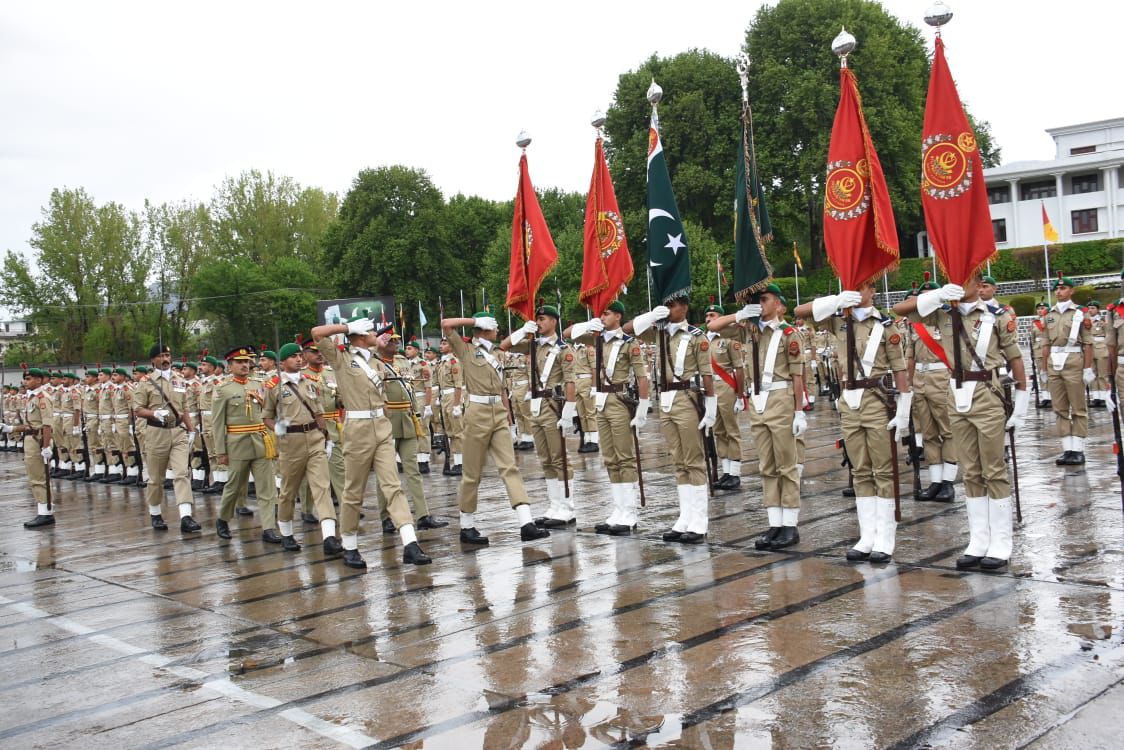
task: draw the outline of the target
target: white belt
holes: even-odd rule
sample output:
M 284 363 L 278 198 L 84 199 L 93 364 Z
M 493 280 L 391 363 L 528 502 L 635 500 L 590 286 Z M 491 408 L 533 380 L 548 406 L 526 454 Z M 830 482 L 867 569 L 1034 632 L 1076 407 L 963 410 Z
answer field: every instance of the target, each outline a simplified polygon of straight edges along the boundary
M 97 419 L 102 420 L 111 420 L 113 417 L 113 415 L 98 415 Z
M 1124 364 L 1124 355 L 1118 355 L 1117 359 L 1117 363 L 1120 364 Z
M 759 390 L 762 392 L 767 392 L 783 390 L 787 389 L 789 386 L 791 381 L 785 380 L 774 381 Z M 749 390 L 750 394 L 754 393 L 752 385 Z
M 362 411 L 350 410 L 346 410 L 346 419 L 367 419 L 380 418 L 384 416 L 384 410 L 381 408 L 377 408 L 379 409 Z
M 1097 343 L 1103 343 L 1107 340 L 1105 336 L 1095 336 L 1094 338 L 1093 336 L 1093 341 Z
M 529 380 L 525 379 L 521 380 L 517 380 L 513 381 L 513 386 L 522 386 L 527 385 L 529 384 Z
M 456 388 L 454 387 L 452 388 L 445 388 L 440 391 L 442 395 L 450 395 L 456 392 Z
M 1051 352 L 1060 351 L 1070 354 L 1079 353 L 1083 353 L 1084 350 L 1082 346 L 1073 346 L 1052 347 Z
M 203 410 L 199 413 L 203 416 L 210 416 L 212 415 L 212 411 L 210 410 Z
M 63 412 L 61 412 L 55 411 L 57 412 L 53 412 L 53 416 L 56 418 L 59 418 L 63 416 Z
M 592 374 L 577 374 L 575 379 L 590 379 L 592 378 Z
M 915 372 L 921 372 L 921 373 L 933 371 L 941 371 L 949 369 L 946 364 L 942 362 L 934 362 L 932 363 L 917 363 L 915 366 Z
M 471 394 L 467 397 L 469 402 L 478 404 L 491 405 L 501 403 L 501 396 L 497 395 L 481 395 Z

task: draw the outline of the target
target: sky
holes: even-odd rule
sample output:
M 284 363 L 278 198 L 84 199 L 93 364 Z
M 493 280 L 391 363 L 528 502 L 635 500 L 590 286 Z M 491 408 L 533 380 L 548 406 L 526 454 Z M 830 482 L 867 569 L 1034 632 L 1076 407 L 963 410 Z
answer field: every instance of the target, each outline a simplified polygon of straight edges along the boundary
M 98 202 L 116 201 L 139 210 L 145 201 L 207 200 L 224 177 L 254 168 L 291 176 L 300 183 L 344 194 L 360 169 L 398 163 L 425 169 L 447 197 L 460 192 L 507 200 L 514 194 L 519 153 L 514 138 L 524 128 L 534 138 L 527 155 L 536 186 L 585 191 L 592 165 L 592 113 L 610 106 L 619 74 L 635 68 L 653 53 L 665 57 L 696 47 L 731 56 L 738 52 L 759 1 L 481 2 L 236 1 L 151 2 L 38 0 L 0 5 L 0 249 L 28 253 L 31 229 L 54 187 L 85 187 Z M 1119 94 L 1124 4 L 1110 0 L 951 0 L 954 19 L 945 29 L 946 51 L 963 100 L 977 117 L 990 121 L 1005 162 L 1054 157 L 1047 127 L 1124 116 Z M 922 19 L 930 0 L 885 0 L 889 12 L 933 35 Z

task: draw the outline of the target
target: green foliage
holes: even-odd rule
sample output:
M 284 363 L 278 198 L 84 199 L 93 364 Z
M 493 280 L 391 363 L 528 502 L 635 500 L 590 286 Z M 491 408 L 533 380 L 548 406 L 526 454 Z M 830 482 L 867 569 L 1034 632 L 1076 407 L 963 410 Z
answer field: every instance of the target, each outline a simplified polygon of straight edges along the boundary
M 1016 316 L 1028 316 L 1034 314 L 1037 301 L 1035 295 L 1014 295 L 1006 301 L 1014 309 Z
M 1088 285 L 1081 285 L 1074 288 L 1072 293 L 1071 300 L 1079 306 L 1083 306 L 1096 297 L 1096 291 L 1095 287 Z

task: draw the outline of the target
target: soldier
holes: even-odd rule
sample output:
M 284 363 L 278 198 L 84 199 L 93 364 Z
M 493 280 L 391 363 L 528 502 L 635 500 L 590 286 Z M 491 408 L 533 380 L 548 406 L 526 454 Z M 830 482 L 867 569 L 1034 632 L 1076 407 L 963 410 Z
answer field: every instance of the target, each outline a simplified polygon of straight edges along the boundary
M 5 424 L 2 429 L 6 433 L 15 433 L 23 438 L 24 457 L 31 493 L 37 504 L 37 515 L 31 520 L 24 523 L 24 528 L 37 528 L 55 524 L 53 510 L 50 506 L 46 464 L 51 460 L 53 431 L 51 423 L 54 408 L 49 394 L 44 388 L 48 373 L 39 368 L 30 368 L 25 371 L 23 381 L 26 392 L 21 398 L 16 417 L 18 424 L 12 425 Z
M 430 425 L 433 413 L 432 394 L 429 388 L 430 367 L 422 357 L 420 346 L 415 338 L 410 340 L 405 346 L 406 367 L 404 373 L 417 402 L 416 407 L 419 412 L 422 436 L 418 436 L 418 448 L 417 459 L 419 474 L 430 474 Z
M 341 399 L 347 408 L 344 424 L 345 456 L 345 485 L 341 508 L 340 528 L 345 566 L 365 570 L 366 564 L 358 550 L 358 521 L 368 477 L 373 467 L 380 489 L 385 493 L 390 517 L 397 528 L 404 547 L 403 562 L 422 566 L 432 562 L 417 543 L 414 521 L 395 469 L 393 428 L 385 412 L 385 385 L 380 376 L 372 347 L 389 342 L 389 334 L 375 335 L 373 321 L 366 317 L 355 317 L 347 324 L 320 325 L 312 329 L 312 336 L 325 360 L 335 371 Z M 346 333 L 352 351 L 346 352 L 337 346 L 330 336 Z
M 1081 465 L 1085 463 L 1084 445 L 1088 432 L 1088 425 L 1085 386 L 1094 382 L 1092 323 L 1071 300 L 1074 283 L 1070 278 L 1060 275 L 1053 286 L 1057 302 L 1046 318 L 1040 370 L 1046 374 L 1056 419 L 1058 432 L 1062 439 L 1063 453 L 1056 461 L 1056 465 Z
M 450 348 L 464 366 L 463 374 L 467 397 L 467 417 L 465 421 L 465 461 L 463 474 L 458 490 L 458 503 L 460 511 L 460 542 L 485 547 L 490 541 L 476 529 L 475 518 L 480 480 L 486 459 L 491 456 L 505 485 L 510 503 L 517 515 L 522 541 L 531 541 L 549 536 L 549 530 L 537 526 L 532 518 L 528 496 L 516 463 L 510 439 L 508 409 L 505 405 L 502 366 L 495 355 L 498 323 L 491 313 L 481 312 L 470 318 L 442 319 L 441 324 Z M 455 329 L 462 326 L 472 326 L 473 336 L 470 345 L 457 335 Z
M 1108 319 L 1106 327 L 1106 344 L 1109 354 L 1109 369 L 1115 379 L 1116 399 L 1112 398 L 1111 390 L 1107 401 L 1108 407 L 1113 411 L 1117 411 L 1120 407 L 1118 401 L 1124 391 L 1124 351 L 1120 351 L 1124 346 L 1124 298 L 1120 298 L 1116 303 L 1108 305 Z M 1124 270 L 1120 278 L 1124 281 Z
M 1038 362 L 1043 361 L 1042 352 L 1046 338 L 1045 318 L 1049 313 L 1049 307 L 1046 302 L 1039 301 L 1036 306 L 1036 318 L 1033 322 L 1033 328 L 1031 332 L 1031 346 L 1033 359 L 1036 368 Z M 1041 397 L 1035 408 L 1049 408 L 1053 405 L 1049 395 L 1048 389 Z M 1047 374 L 1044 370 L 1038 373 L 1038 384 L 1045 388 L 1047 381 Z
M 211 468 L 210 482 L 201 490 L 202 494 L 222 494 L 229 475 L 228 467 L 218 465 L 215 449 L 215 438 L 213 426 L 213 404 L 214 394 L 224 377 L 224 367 L 218 359 L 205 353 L 200 362 L 201 384 L 199 403 L 202 427 L 202 434 L 208 453 L 208 462 Z
M 540 305 L 535 312 L 535 320 L 527 322 L 503 341 L 498 348 L 502 351 L 512 350 L 528 354 L 531 368 L 530 403 L 532 432 L 537 453 L 544 471 L 549 504 L 546 514 L 534 522 L 546 528 L 559 528 L 576 522 L 574 498 L 566 489 L 571 477 L 562 455 L 567 450 L 563 431 L 571 425 L 577 413 L 575 374 L 575 356 L 572 349 L 558 334 L 560 312 L 556 306 Z M 534 353 L 530 350 L 532 336 L 536 345 Z
M 574 365 L 577 413 L 582 435 L 581 444 L 578 449 L 578 453 L 595 453 L 599 451 L 599 437 L 594 400 L 592 393 L 593 370 L 594 366 L 591 355 L 584 345 L 575 343 L 571 345 L 574 355 Z
M 452 452 L 451 466 L 442 473 L 452 476 L 461 476 L 463 456 L 462 451 L 464 376 L 459 362 L 454 354 L 448 338 L 441 341 L 441 357 L 436 376 L 439 390 L 439 403 L 442 413 L 446 438 L 446 449 Z
M 104 447 L 106 462 L 106 470 L 97 481 L 104 484 L 119 482 L 124 478 L 124 469 L 115 436 L 114 425 L 113 392 L 115 385 L 112 380 L 113 368 L 100 368 L 99 375 L 98 405 L 97 409 L 99 437 Z
M 1109 380 L 1111 373 L 1109 362 L 1107 342 L 1107 330 L 1109 326 L 1106 316 L 1102 314 L 1100 301 L 1091 300 L 1087 306 L 1092 323 L 1091 331 L 1094 351 L 1094 370 L 1097 378 L 1092 385 L 1090 393 L 1091 397 L 1090 406 L 1098 408 L 1106 408 L 1106 402 L 1109 397 Z
M 515 415 L 515 420 L 513 440 L 515 450 L 525 451 L 534 449 L 533 439 L 530 418 L 530 400 L 527 396 L 530 387 L 529 364 L 526 356 L 517 352 L 508 352 L 507 379 L 510 387 L 509 396 L 511 408 Z
M 328 504 L 314 507 L 312 494 L 307 482 L 302 484 L 300 493 L 303 522 L 309 524 L 320 524 L 322 538 L 337 537 L 337 518 L 334 503 L 343 496 L 345 474 L 343 440 L 343 420 L 344 408 L 338 394 L 338 386 L 334 371 L 327 365 L 311 337 L 303 338 L 298 335 L 297 340 L 301 346 L 305 367 L 301 374 L 317 382 L 320 396 L 318 407 L 327 427 L 329 444 L 326 448 L 330 489 Z
M 740 488 L 742 447 L 740 429 L 736 416 L 745 409 L 745 358 L 738 330 L 732 326 L 733 318 L 725 315 L 721 306 L 712 304 L 706 308 L 705 317 L 708 327 L 713 320 L 724 318 L 729 320 L 728 324 L 719 328 L 712 328 L 705 334 L 710 344 L 710 356 L 711 364 L 715 377 L 714 387 L 718 402 L 714 434 L 717 456 L 721 462 L 721 475 L 714 485 L 715 489 L 734 490 Z
M 818 355 L 816 345 L 816 335 L 814 330 L 808 326 L 803 318 L 794 318 L 793 326 L 800 336 L 803 346 L 803 352 L 804 364 L 803 373 L 805 397 L 806 403 L 803 408 L 804 411 L 813 411 L 818 388 L 817 384 L 818 376 Z
M 621 324 L 626 309 L 621 301 L 613 301 L 597 318 L 572 326 L 563 336 L 584 344 L 586 349 L 593 353 L 594 379 L 594 407 L 597 417 L 597 432 L 605 437 L 600 444 L 602 460 L 608 473 L 612 498 L 612 509 L 606 521 L 595 525 L 595 531 L 616 536 L 630 535 L 638 520 L 639 494 L 639 476 L 635 446 L 636 436 L 646 423 L 649 400 L 649 381 L 644 357 L 638 340 L 624 333 Z M 638 397 L 634 406 L 627 391 L 630 380 L 634 381 Z
M 824 323 L 834 336 L 836 350 L 844 352 L 843 371 L 846 376 L 839 405 L 843 434 L 851 464 L 861 538 L 845 557 L 850 561 L 889 562 L 896 542 L 895 494 L 890 442 L 897 439 L 896 432 L 908 429 L 912 396 L 906 374 L 900 334 L 895 331 L 891 320 L 881 314 L 873 304 L 876 288 L 868 281 L 861 289 L 823 297 L 797 307 L 796 317 L 812 316 L 815 321 Z M 886 377 L 891 377 L 898 392 L 896 412 L 885 385 Z M 887 412 L 894 413 L 887 424 Z
M 132 393 L 133 387 L 129 381 L 129 372 L 124 368 L 119 367 L 112 370 L 109 397 L 112 418 L 110 424 L 110 434 L 119 459 L 118 467 L 124 471 L 115 479 L 111 479 L 108 483 L 120 481 L 123 486 L 137 484 L 140 480 L 133 440 L 132 409 Z
M 184 361 L 180 363 L 179 372 L 185 383 L 186 393 L 185 410 L 191 417 L 195 430 L 195 435 L 189 455 L 189 466 L 191 477 L 190 485 L 193 492 L 201 491 L 205 487 L 207 478 L 207 471 L 204 467 L 204 459 L 206 455 L 205 440 L 202 433 L 202 422 L 200 412 L 200 399 L 203 387 L 198 376 L 198 363 Z
M 258 385 L 249 379 L 249 371 L 254 355 L 253 347 L 238 347 L 227 353 L 226 359 L 230 366 L 232 377 L 219 384 L 213 393 L 212 417 L 217 465 L 229 470 L 229 479 L 224 485 L 216 531 L 220 539 L 232 539 L 229 525 L 238 496 L 246 489 L 247 475 L 252 472 L 258 476 L 258 502 L 262 517 L 262 541 L 279 545 L 282 541 L 276 527 L 267 526 L 267 518 L 276 516 L 265 511 L 265 506 L 276 504 L 271 461 L 276 457 L 276 437 L 267 430 L 260 416 L 264 398 Z
M 941 329 L 936 318 L 923 319 L 915 313 L 905 318 L 913 324 L 910 328 L 912 335 L 907 338 L 906 356 L 911 368 L 915 430 L 925 457 L 930 483 L 916 498 L 921 501 L 952 502 L 955 498 L 955 481 L 958 468 L 948 409 L 949 367 L 946 358 Z M 920 293 L 938 289 L 936 283 L 930 280 L 926 272 L 924 281 L 918 288 Z
M 1013 316 L 1003 311 L 997 313 L 978 297 L 978 276 L 968 280 L 963 288 L 950 284 L 898 303 L 893 309 L 906 316 L 915 312 L 926 322 L 936 319 L 946 360 L 953 363 L 952 385 L 947 392 L 952 435 L 959 447 L 960 468 L 963 472 L 969 523 L 970 544 L 956 563 L 957 569 L 997 570 L 1007 565 L 1012 551 L 1013 522 L 1010 485 L 1004 460 L 1004 432 L 1023 426 L 1029 401 L 1024 368 L 1017 340 L 1017 325 Z M 1009 419 L 998 371 L 1006 358 L 1017 385 Z M 956 304 L 955 313 L 948 303 Z M 955 351 L 959 339 L 960 351 Z
M 625 331 L 653 344 L 663 337 L 656 356 L 654 371 L 659 395 L 660 428 L 675 465 L 679 515 L 671 530 L 663 534 L 664 541 L 697 544 L 705 540 L 709 524 L 707 473 L 702 437 L 716 422 L 717 406 L 709 353 L 710 345 L 702 331 L 688 323 L 689 299 L 684 296 L 674 298 L 646 313 L 637 316 L 624 326 Z M 689 390 L 696 379 L 700 381 L 699 396 L 703 399 L 702 409 Z M 657 321 L 668 321 L 657 329 Z
M 714 317 L 707 322 L 711 331 L 726 329 L 734 323 L 749 325 L 749 330 L 738 331 L 739 337 L 757 337 L 756 361 L 757 382 L 752 384 L 748 414 L 758 456 L 763 490 L 763 504 L 767 510 L 769 527 L 755 542 L 755 548 L 765 550 L 778 550 L 797 544 L 800 538 L 797 529 L 800 506 L 800 478 L 797 468 L 797 441 L 806 431 L 803 361 L 805 340 L 796 329 L 785 322 L 783 314 L 787 301 L 777 284 L 769 284 L 760 296 L 760 302 L 748 304 L 734 314 Z
M 181 533 L 192 533 L 200 531 L 201 527 L 193 518 L 193 498 L 188 471 L 191 449 L 196 436 L 196 426 L 190 408 L 189 384 L 183 378 L 173 372 L 170 346 L 156 344 L 150 349 L 149 355 L 153 368 L 152 374 L 134 390 L 133 401 L 136 417 L 147 424 L 144 456 L 151 478 L 161 477 L 170 466 L 173 488 L 179 512 Z M 164 490 L 161 480 L 150 481 L 145 490 L 152 529 L 166 531 L 167 525 L 162 516 Z

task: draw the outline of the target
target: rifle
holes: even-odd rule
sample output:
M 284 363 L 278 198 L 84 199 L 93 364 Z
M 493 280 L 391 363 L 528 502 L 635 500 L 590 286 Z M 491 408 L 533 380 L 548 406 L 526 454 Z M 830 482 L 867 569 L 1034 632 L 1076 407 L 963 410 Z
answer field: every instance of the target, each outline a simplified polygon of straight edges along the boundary
M 847 451 L 844 439 L 841 438 L 836 441 L 835 446 L 837 450 L 841 450 L 842 454 L 841 467 L 847 468 L 848 472 L 848 489 L 852 490 L 853 495 L 853 474 L 851 471 L 853 464 L 850 459 L 848 451 Z
M 907 447 L 907 463 L 911 465 L 913 472 L 913 490 L 914 500 L 918 502 L 921 492 L 921 471 L 920 466 L 921 456 L 916 445 L 916 428 L 913 416 L 913 411 L 911 407 L 909 423 L 909 432 L 907 436 L 903 441 Z
M 51 477 L 49 471 L 49 460 L 45 459 L 44 460 L 46 494 L 46 504 L 49 513 L 52 509 L 52 500 L 53 502 L 52 492 Z
M 90 453 L 84 412 L 81 419 L 81 433 L 83 461 L 86 467 L 83 475 L 88 477 L 93 470 L 93 461 Z
M 1038 355 L 1035 355 L 1032 342 L 1031 351 L 1032 379 L 1036 410 L 1043 408 L 1040 396 L 1039 380 L 1036 361 Z
M 127 428 L 130 429 L 134 447 L 134 454 L 136 463 L 136 467 L 138 472 L 137 477 L 138 482 L 143 481 L 144 471 L 144 467 L 142 454 L 136 433 L 135 424 L 135 418 L 133 418 Z M 122 456 L 122 464 L 124 470 L 124 456 Z M 163 477 L 158 480 L 163 482 Z
M 1121 420 L 1119 412 L 1119 404 L 1115 373 L 1110 378 L 1110 395 L 1116 408 L 1112 409 L 1114 440 L 1113 451 L 1116 457 L 1117 473 L 1121 483 L 1121 490 L 1122 510 L 1124 510 L 1124 441 L 1122 437 Z
M 196 426 L 199 440 L 199 450 L 194 453 L 200 457 L 200 468 L 204 471 L 205 475 L 203 482 L 206 484 L 206 477 L 211 475 L 211 467 L 209 461 L 209 455 L 205 441 L 202 418 L 202 414 L 198 413 L 199 420 Z

